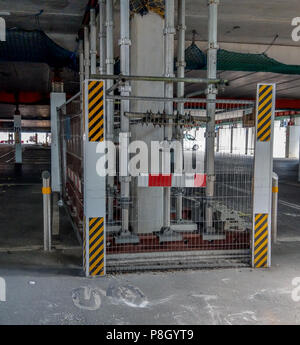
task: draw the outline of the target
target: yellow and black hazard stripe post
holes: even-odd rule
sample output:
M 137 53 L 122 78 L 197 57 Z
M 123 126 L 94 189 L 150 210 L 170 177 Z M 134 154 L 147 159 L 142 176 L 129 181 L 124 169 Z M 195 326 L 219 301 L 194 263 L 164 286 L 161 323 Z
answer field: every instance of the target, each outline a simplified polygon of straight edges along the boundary
M 91 142 L 100 142 L 104 141 L 104 82 L 102 81 L 93 80 L 88 82 L 88 140 Z
M 268 259 L 268 246 L 269 248 L 268 241 L 269 241 L 268 236 L 269 229 L 268 226 L 268 214 L 255 214 L 255 221 L 254 244 L 254 267 L 257 268 L 263 267 L 267 267 Z
M 256 114 L 256 132 L 255 149 L 254 172 L 253 201 L 253 221 L 252 244 L 252 266 L 255 268 L 265 268 L 271 266 L 271 230 L 272 208 L 272 183 L 273 161 L 273 132 L 274 124 L 275 104 L 276 84 L 257 84 L 257 91 Z
M 84 189 L 83 193 L 84 197 L 84 224 L 83 247 L 83 263 L 86 277 L 100 277 L 106 275 L 106 239 L 105 235 L 106 195 L 106 179 L 105 174 L 101 175 L 96 168 L 99 159 L 104 151 L 105 145 L 105 118 L 106 114 L 105 103 L 105 82 L 102 80 L 85 80 L 83 89 L 84 129 L 83 143 L 84 153 L 83 168 Z
M 257 140 L 262 142 L 266 142 L 270 141 L 271 136 L 272 124 L 272 113 L 274 104 L 273 103 L 273 85 L 260 85 L 259 90 L 258 102 L 257 125 Z

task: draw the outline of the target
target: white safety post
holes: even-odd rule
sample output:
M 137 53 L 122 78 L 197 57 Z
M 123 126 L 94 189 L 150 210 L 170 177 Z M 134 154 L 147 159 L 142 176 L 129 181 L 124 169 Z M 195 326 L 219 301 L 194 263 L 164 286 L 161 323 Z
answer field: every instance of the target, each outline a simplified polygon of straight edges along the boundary
M 43 199 L 43 209 L 44 239 L 44 251 L 51 251 L 51 195 L 50 178 L 50 174 L 47 170 L 42 173 L 42 179 L 43 185 L 42 189 Z
M 21 125 L 21 116 L 18 110 L 14 116 L 14 129 L 15 147 L 15 163 L 18 164 L 22 164 L 22 155 L 21 130 L 22 130 Z
M 62 192 L 61 187 L 61 175 L 60 152 L 60 139 L 59 141 L 60 123 L 57 108 L 63 105 L 66 101 L 66 94 L 64 93 L 52 92 L 50 95 L 50 101 L 51 123 L 51 187 L 53 194 L 53 199 L 52 197 L 53 205 L 53 222 L 52 226 L 53 230 L 53 235 L 59 235 L 59 208 L 58 203 Z
M 106 214 L 106 177 L 98 173 L 96 168 L 97 162 L 105 153 L 105 118 L 104 114 L 105 108 L 105 89 L 104 82 L 100 80 L 85 80 L 84 85 L 84 133 L 83 137 L 84 147 L 84 164 L 83 168 L 84 174 L 84 232 L 83 263 L 86 276 L 104 276 L 106 272 L 105 265 L 105 257 L 106 243 L 105 236 Z
M 271 229 L 272 207 L 272 183 L 273 161 L 273 133 L 275 106 L 276 84 L 258 84 L 257 89 L 256 123 L 255 142 L 254 176 L 253 201 L 253 224 L 252 247 L 252 266 L 256 268 L 267 267 L 271 267 Z

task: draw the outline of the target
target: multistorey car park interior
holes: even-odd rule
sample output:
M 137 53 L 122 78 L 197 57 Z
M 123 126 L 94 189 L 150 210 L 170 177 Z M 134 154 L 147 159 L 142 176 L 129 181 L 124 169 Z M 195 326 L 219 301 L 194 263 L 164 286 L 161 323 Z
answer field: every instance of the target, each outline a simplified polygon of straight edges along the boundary
M 292 26 L 286 24 L 286 17 L 293 18 L 297 2 L 289 11 L 283 3 L 253 1 L 262 11 L 236 1 L 151 1 L 107 0 L 38 2 L 32 1 L 0 1 L 0 14 L 6 22 L 6 41 L 0 42 L 0 139 L 1 221 L 6 227 L 0 234 L 0 248 L 7 251 L 25 248 L 39 251 L 43 245 L 43 195 L 51 196 L 50 220 L 52 248 L 77 248 L 80 258 L 76 263 L 87 276 L 102 276 L 110 272 L 180 268 L 217 267 L 271 267 L 271 245 L 280 239 L 297 240 L 297 217 L 299 208 L 295 191 L 298 186 L 300 101 L 298 91 L 300 84 L 299 46 L 291 38 Z M 136 175 L 131 175 L 127 163 L 144 147 L 149 155 L 155 141 L 161 162 L 155 171 L 149 171 L 153 157 L 138 157 L 146 163 L 146 168 L 138 166 Z M 113 174 L 103 177 L 99 163 L 109 149 L 109 142 L 113 144 Z M 51 173 L 51 188 L 41 193 L 42 173 L 45 169 Z M 277 205 L 278 186 L 273 171 L 279 176 L 279 200 Z M 18 208 L 16 217 L 6 216 Z M 265 16 L 272 4 L 272 16 Z M 176 149 L 175 142 L 184 149 Z

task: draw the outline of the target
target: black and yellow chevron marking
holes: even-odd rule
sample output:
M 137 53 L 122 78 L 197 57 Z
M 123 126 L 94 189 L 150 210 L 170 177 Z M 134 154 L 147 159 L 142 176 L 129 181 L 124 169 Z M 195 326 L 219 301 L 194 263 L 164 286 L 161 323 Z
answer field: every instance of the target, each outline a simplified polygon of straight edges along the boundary
M 254 267 L 256 268 L 267 267 L 268 261 L 268 214 L 255 214 L 255 223 L 254 246 Z
M 103 81 L 90 81 L 88 84 L 88 122 L 89 142 L 100 142 L 104 141 L 104 112 Z
M 257 112 L 257 141 L 265 142 L 270 141 L 271 135 L 272 114 L 273 100 L 273 85 L 261 85 L 259 89 L 258 114 Z
M 104 275 L 104 254 L 105 256 L 104 249 L 104 217 L 98 217 L 96 218 L 89 218 L 89 274 L 92 276 L 100 276 Z
M 85 271 L 86 269 L 86 226 L 84 223 L 83 239 L 83 265 Z

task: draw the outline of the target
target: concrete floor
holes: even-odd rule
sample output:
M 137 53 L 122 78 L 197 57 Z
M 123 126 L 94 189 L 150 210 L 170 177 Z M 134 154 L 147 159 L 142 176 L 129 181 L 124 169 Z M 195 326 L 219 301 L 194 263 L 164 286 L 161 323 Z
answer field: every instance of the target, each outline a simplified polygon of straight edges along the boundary
M 276 246 L 273 255 L 273 268 L 260 270 L 244 269 L 228 269 L 184 271 L 118 275 L 95 279 L 89 279 L 79 276 L 78 261 L 78 251 L 74 250 L 53 253 L 46 256 L 39 252 L 11 253 L 12 254 L 0 253 L 0 276 L 6 279 L 7 293 L 6 302 L 0 302 L 0 324 L 113 324 L 117 325 L 136 324 L 152 324 L 156 325 L 173 324 L 177 325 L 200 324 L 300 324 L 300 302 L 292 301 L 293 278 L 299 276 L 300 243 L 283 243 Z M 16 268 L 17 262 L 22 260 L 24 262 L 35 262 L 35 265 Z M 42 263 L 37 270 L 37 262 Z
M 259 270 L 249 268 L 181 271 L 115 275 L 109 275 L 105 278 L 91 279 L 84 278 L 81 268 L 81 250 L 76 241 L 74 233 L 65 216 L 62 216 L 63 228 L 62 237 L 55 242 L 55 250 L 49 254 L 45 254 L 39 249 L 42 244 L 42 197 L 38 180 L 29 184 L 0 185 L 0 202 L 1 206 L 0 219 L 0 276 L 6 280 L 6 302 L 0 302 L 0 324 L 154 324 L 158 325 L 167 324 L 300 324 L 300 302 L 292 301 L 293 279 L 300 276 L 300 205 L 298 194 L 300 186 L 292 177 L 293 173 L 289 173 L 287 179 L 282 178 L 279 195 L 278 244 L 273 247 L 272 268 Z

